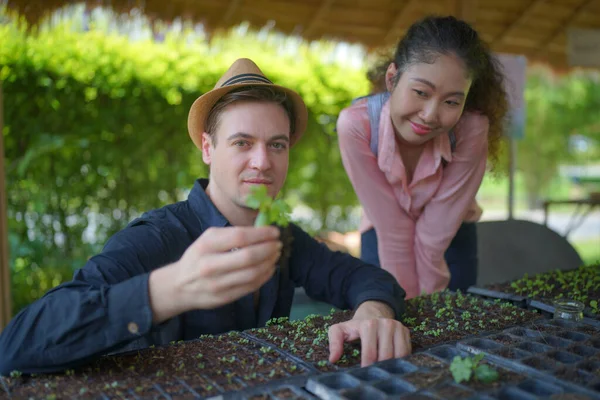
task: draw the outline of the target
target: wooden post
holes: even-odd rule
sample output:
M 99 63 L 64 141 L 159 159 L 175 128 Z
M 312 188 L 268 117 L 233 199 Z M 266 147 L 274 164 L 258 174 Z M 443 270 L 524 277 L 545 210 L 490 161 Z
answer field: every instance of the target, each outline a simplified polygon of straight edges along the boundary
M 7 325 L 12 316 L 11 303 L 11 296 L 10 273 L 8 252 L 9 250 L 8 246 L 7 213 L 7 202 L 5 181 L 4 160 L 3 125 L 3 92 L 1 82 L 0 83 L 0 331 Z

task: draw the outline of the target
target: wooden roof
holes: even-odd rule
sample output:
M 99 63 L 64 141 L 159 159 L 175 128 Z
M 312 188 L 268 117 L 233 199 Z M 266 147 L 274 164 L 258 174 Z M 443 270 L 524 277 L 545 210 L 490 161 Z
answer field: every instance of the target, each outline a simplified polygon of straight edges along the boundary
M 558 68 L 567 66 L 567 28 L 600 29 L 600 0 L 168 0 L 87 0 L 90 6 L 107 6 L 119 12 L 127 12 L 134 8 L 140 8 L 150 19 L 168 21 L 180 17 L 197 22 L 204 23 L 208 30 L 232 27 L 246 20 L 256 27 L 261 27 L 274 21 L 276 30 L 286 33 L 299 34 L 308 40 L 323 38 L 362 43 L 371 49 L 393 45 L 412 22 L 428 14 L 455 15 L 472 23 L 495 52 L 525 54 L 529 59 L 549 63 Z M 80 3 L 76 1 L 46 0 L 7 0 L 8 6 L 26 16 L 29 21 L 35 23 L 48 13 L 68 4 Z

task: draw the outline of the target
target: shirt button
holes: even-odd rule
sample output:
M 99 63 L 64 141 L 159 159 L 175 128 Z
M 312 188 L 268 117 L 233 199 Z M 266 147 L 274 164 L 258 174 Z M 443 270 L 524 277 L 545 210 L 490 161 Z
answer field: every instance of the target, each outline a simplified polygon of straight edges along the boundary
M 128 329 L 130 333 L 135 334 L 137 334 L 139 331 L 138 325 L 136 323 L 132 322 L 131 321 L 128 325 Z

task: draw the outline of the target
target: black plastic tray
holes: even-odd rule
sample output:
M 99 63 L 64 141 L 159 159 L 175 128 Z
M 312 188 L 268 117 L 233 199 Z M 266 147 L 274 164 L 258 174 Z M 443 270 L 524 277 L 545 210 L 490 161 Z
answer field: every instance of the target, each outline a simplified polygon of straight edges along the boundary
M 2 390 L 2 392 L 0 392 L 0 394 L 6 394 L 6 396 L 10 396 L 10 392 L 6 383 L 3 376 L 0 375 L 0 386 Z
M 593 374 L 597 359 L 600 368 L 600 330 L 593 326 L 587 324 L 558 320 L 541 320 L 519 328 L 511 328 L 490 336 L 460 341 L 457 347 L 472 353 L 484 353 L 492 362 L 542 379 L 551 380 L 561 385 L 572 387 L 580 387 L 591 393 L 595 391 L 600 393 L 600 377 Z
M 285 399 L 290 400 L 316 400 L 317 398 L 304 389 L 308 376 L 300 376 L 291 378 L 281 381 L 258 386 L 243 391 L 218 395 L 209 397 L 205 400 L 251 400 L 258 399 L 281 400 Z M 287 396 L 280 392 L 287 389 Z
M 508 382 L 501 386 L 497 384 L 474 388 L 464 384 L 455 383 L 448 369 L 451 361 L 456 355 L 465 356 L 470 354 L 466 351 L 451 345 L 442 345 L 417 353 L 427 355 L 442 362 L 442 368 L 433 368 L 421 367 L 410 362 L 411 358 L 391 360 L 377 363 L 370 367 L 350 369 L 342 372 L 334 372 L 310 377 L 307 384 L 307 390 L 324 400 L 342 400 L 365 399 L 371 400 L 388 399 L 448 399 L 452 398 L 487 399 L 528 399 L 561 394 L 578 394 L 590 399 L 600 399 L 600 395 L 583 387 L 566 384 L 544 374 L 530 375 L 529 370 L 514 364 L 506 363 L 498 367 L 505 371 L 521 374 L 524 379 L 513 382 Z M 412 380 L 411 376 L 433 378 L 431 385 L 424 387 Z M 486 356 L 486 361 L 495 364 L 494 360 Z
M 498 299 L 509 302 L 518 307 L 527 309 L 540 311 L 545 316 L 549 318 L 553 317 L 555 310 L 555 306 L 545 301 L 533 299 L 525 296 L 508 293 L 472 286 L 467 291 L 467 293 L 473 295 L 487 299 L 494 300 Z M 600 314 L 593 314 L 589 308 L 584 308 L 584 322 L 600 327 Z

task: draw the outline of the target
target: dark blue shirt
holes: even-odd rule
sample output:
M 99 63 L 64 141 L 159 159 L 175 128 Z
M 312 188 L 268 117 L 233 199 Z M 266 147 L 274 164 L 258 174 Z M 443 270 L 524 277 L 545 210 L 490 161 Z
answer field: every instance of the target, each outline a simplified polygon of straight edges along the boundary
M 341 309 L 354 309 L 366 300 L 377 300 L 391 305 L 398 319 L 403 311 L 405 293 L 390 274 L 344 253 L 332 251 L 292 224 L 293 241 L 289 267 L 289 278 L 280 281 L 279 270 L 260 290 L 259 305 L 256 313 L 252 293 L 230 304 L 211 310 L 189 311 L 158 325 L 152 323 L 152 313 L 149 301 L 148 280 L 151 271 L 179 260 L 186 249 L 208 228 L 228 226 L 228 222 L 210 200 L 204 190 L 209 181 L 197 180 L 187 200 L 145 213 L 111 238 L 100 254 L 91 258 L 82 269 L 76 270 L 72 280 L 49 291 L 40 299 L 23 310 L 9 323 L 0 336 L 0 374 L 8 375 L 13 369 L 28 373 L 52 372 L 74 367 L 106 354 L 166 344 L 174 340 L 194 339 L 203 334 L 214 334 L 263 326 L 271 318 L 289 316 L 295 287 L 302 286 L 311 298 L 329 303 Z

